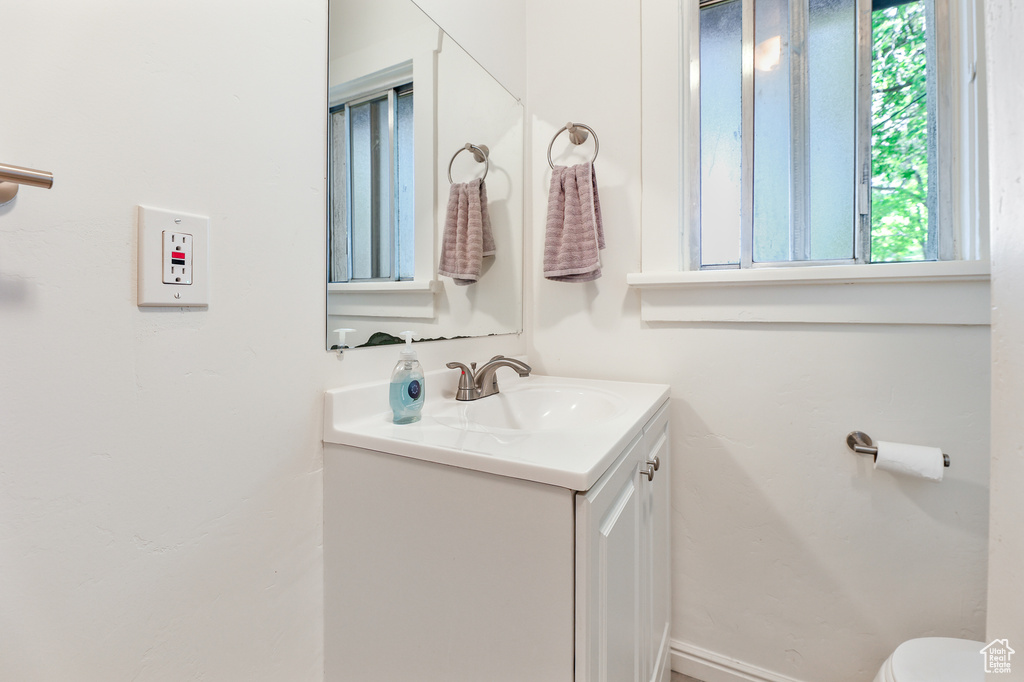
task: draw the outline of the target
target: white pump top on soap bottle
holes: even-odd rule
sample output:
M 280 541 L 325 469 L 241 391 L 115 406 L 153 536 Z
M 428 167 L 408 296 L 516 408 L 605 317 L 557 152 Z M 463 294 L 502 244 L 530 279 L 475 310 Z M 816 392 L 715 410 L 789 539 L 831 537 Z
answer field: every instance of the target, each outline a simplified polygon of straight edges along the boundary
M 412 348 L 412 338 L 415 332 L 411 331 L 404 331 L 399 334 L 405 337 L 405 343 L 399 357 L 403 360 L 409 360 L 416 361 L 417 359 L 416 351 Z
M 407 339 L 405 345 L 400 353 L 400 357 L 391 377 L 389 399 L 391 408 L 393 412 L 393 421 L 397 424 L 406 424 L 419 421 L 424 402 L 425 386 L 423 371 L 417 359 L 415 351 L 412 347 L 413 331 L 405 331 L 400 333 Z

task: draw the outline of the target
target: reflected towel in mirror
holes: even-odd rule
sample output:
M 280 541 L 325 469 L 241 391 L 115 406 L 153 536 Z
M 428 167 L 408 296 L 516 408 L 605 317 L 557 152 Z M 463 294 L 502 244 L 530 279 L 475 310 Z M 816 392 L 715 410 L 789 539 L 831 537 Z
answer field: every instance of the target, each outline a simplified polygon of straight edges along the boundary
M 455 183 L 451 185 L 445 221 L 439 266 L 439 275 L 451 277 L 457 285 L 463 286 L 475 283 L 481 275 L 483 257 L 494 256 L 495 248 L 487 206 L 486 185 L 480 178 L 464 183 Z
M 544 258 L 544 277 L 551 280 L 569 282 L 583 282 L 595 280 L 601 276 L 600 250 L 605 247 L 603 227 L 595 171 L 592 163 L 588 162 L 569 167 L 557 166 L 553 169 L 550 188 L 546 228 Z

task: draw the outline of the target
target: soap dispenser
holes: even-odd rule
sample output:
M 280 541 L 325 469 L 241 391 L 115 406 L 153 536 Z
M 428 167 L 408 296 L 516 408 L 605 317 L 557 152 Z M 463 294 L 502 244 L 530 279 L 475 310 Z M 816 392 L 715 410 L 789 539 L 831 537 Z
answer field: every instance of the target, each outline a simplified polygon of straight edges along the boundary
M 350 328 L 339 328 L 333 330 L 333 333 L 337 335 L 337 343 L 331 346 L 330 350 L 336 350 L 341 355 L 345 349 L 349 349 L 349 347 L 346 343 L 346 335 L 351 332 L 355 332 L 357 330 Z
M 400 358 L 391 376 L 390 391 L 390 405 L 394 416 L 392 421 L 396 424 L 407 424 L 416 422 L 420 420 L 424 401 L 424 375 L 420 364 L 412 347 L 412 337 L 414 332 L 406 331 L 401 333 L 406 339 L 405 345 L 400 354 Z

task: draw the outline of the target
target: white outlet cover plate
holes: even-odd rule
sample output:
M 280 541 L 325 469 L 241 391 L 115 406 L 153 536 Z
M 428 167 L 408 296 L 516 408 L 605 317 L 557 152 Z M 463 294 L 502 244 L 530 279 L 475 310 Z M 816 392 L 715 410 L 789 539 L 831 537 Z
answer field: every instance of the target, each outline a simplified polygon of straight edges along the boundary
M 138 210 L 138 291 L 137 301 L 139 306 L 159 306 L 172 307 L 209 305 L 208 263 L 209 217 L 201 216 L 139 205 Z M 193 235 L 192 264 L 193 271 L 191 284 L 164 284 L 163 279 L 163 231 L 186 233 Z

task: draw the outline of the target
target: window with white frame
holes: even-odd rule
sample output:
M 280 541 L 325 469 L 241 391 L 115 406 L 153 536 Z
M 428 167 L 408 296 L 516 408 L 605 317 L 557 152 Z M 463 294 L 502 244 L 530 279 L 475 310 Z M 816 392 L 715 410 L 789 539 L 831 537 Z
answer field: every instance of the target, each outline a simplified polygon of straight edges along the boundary
M 699 86 L 690 94 L 699 98 L 699 184 L 696 234 L 690 236 L 689 269 L 753 268 L 786 265 L 952 260 L 970 257 L 954 181 L 961 176 L 953 150 L 966 131 L 950 105 L 957 97 L 949 0 L 701 0 L 699 14 Z
M 415 271 L 414 169 L 413 137 L 414 119 L 413 90 L 411 82 L 330 104 L 329 218 L 329 279 L 330 283 L 411 280 Z
M 658 133 L 642 136 L 642 192 L 641 271 L 627 274 L 627 283 L 640 294 L 641 318 L 644 322 L 986 325 L 990 323 L 986 185 L 985 79 L 980 0 L 924 0 L 884 3 L 868 0 L 642 0 L 642 129 Z M 889 73 L 873 77 L 873 61 Z M 920 52 L 923 7 L 924 63 Z

